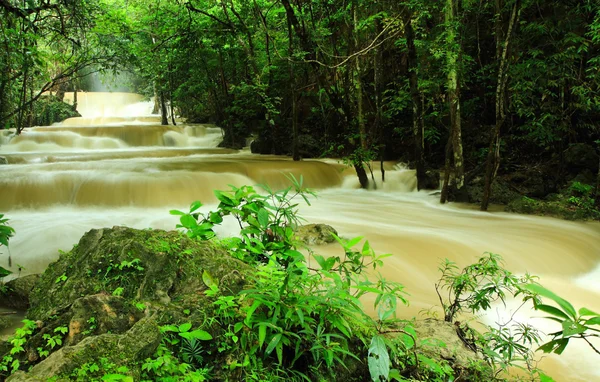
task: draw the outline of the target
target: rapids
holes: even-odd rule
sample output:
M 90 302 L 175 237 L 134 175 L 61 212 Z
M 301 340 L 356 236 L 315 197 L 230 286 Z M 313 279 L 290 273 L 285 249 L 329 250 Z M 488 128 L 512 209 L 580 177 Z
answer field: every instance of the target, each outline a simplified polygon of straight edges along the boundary
M 8 165 L 0 165 L 0 211 L 6 214 L 16 231 L 8 253 L 0 254 L 0 263 L 8 268 L 10 256 L 13 271 L 23 268 L 21 274 L 42 272 L 48 264 L 57 258 L 60 250 L 69 250 L 88 229 L 119 225 L 143 228 L 173 229 L 178 220 L 167 212 L 171 209 L 184 209 L 194 200 L 204 201 L 206 209 L 215 208 L 212 190 L 244 185 L 267 184 L 275 189 L 287 186 L 286 174 L 302 175 L 306 186 L 316 189 L 319 197 L 309 206 L 301 206 L 301 215 L 309 221 L 331 224 L 345 237 L 365 236 L 378 253 L 393 253 L 382 270 L 383 276 L 405 284 L 411 306 L 397 310 L 399 316 L 408 318 L 419 315 L 438 303 L 433 285 L 439 276 L 437 268 L 442 259 L 448 258 L 463 266 L 473 262 L 487 250 L 504 256 L 507 268 L 516 273 L 529 272 L 539 276 L 543 284 L 572 302 L 577 308 L 584 306 L 600 312 L 600 224 L 570 222 L 549 218 L 523 216 L 499 212 L 481 213 L 466 205 L 440 205 L 435 195 L 415 191 L 416 182 L 414 172 L 393 163 L 387 163 L 386 182 L 373 191 L 359 190 L 355 174 L 334 160 L 307 160 L 296 163 L 285 157 L 252 155 L 248 152 L 217 148 L 222 133 L 217 127 L 208 125 L 159 126 L 158 117 L 150 115 L 150 105 L 135 94 L 81 94 L 77 97 L 82 118 L 73 118 L 55 126 L 26 129 L 21 136 L 13 137 L 9 131 L 0 131 L 0 155 L 7 159 Z M 583 381 L 600 380 L 600 372 L 595 365 L 595 355 L 583 345 L 572 343 L 561 357 L 549 356 L 540 365 L 558 381 Z M 550 333 L 554 327 L 538 318 L 541 314 L 527 310 L 519 313 L 519 319 L 529 320 Z M 483 319 L 490 323 L 511 313 L 511 304 L 499 307 Z M 315 249 L 324 254 L 339 253 L 340 248 L 330 245 Z M 218 233 L 233 234 L 235 226 L 225 224 Z

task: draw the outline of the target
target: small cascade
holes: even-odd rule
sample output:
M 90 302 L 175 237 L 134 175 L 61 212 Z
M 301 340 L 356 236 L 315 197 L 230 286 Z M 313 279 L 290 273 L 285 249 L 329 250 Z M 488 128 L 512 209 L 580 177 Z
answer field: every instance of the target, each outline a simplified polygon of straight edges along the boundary
M 174 204 L 183 205 L 198 199 L 208 203 L 216 201 L 212 190 L 228 190 L 230 184 L 235 186 L 267 184 L 274 189 L 281 189 L 289 186 L 288 173 L 299 178 L 303 176 L 305 186 L 317 189 L 329 188 L 339 186 L 342 181 L 340 167 L 317 161 L 297 162 L 282 159 L 265 161 L 242 156 L 231 158 L 231 154 L 220 159 L 201 156 L 169 157 L 153 159 L 83 161 L 58 161 L 52 164 L 48 157 L 43 163 L 8 167 L 0 179 L 0 187 L 3 191 L 3 196 L 0 200 L 0 211 L 24 208 L 39 208 L 53 205 L 165 207 Z
M 221 130 L 212 126 L 196 125 L 180 125 L 174 126 L 127 124 L 113 124 L 100 126 L 78 126 L 60 125 L 48 127 L 38 127 L 27 129 L 20 135 L 12 138 L 8 135 L 2 134 L 0 153 L 47 152 L 51 152 L 87 150 L 91 151 L 124 149 L 130 147 L 167 147 L 190 148 L 215 148 L 221 140 Z
M 384 166 L 385 174 L 385 181 L 382 180 L 382 173 L 379 167 L 373 169 L 372 175 L 367 169 L 367 174 L 369 178 L 371 189 L 386 192 L 412 192 L 417 190 L 417 184 L 416 171 L 408 168 L 405 164 L 401 163 L 390 164 L 389 162 Z M 354 176 L 347 176 L 344 180 L 342 187 L 346 189 L 359 189 L 360 185 L 359 181 L 353 169 L 348 168 L 346 171 Z M 373 181 L 374 180 L 375 186 L 373 186 Z
M 153 101 L 144 101 L 143 96 L 134 93 L 116 92 L 107 93 L 103 92 L 77 92 L 77 111 L 85 118 L 112 117 L 133 117 L 151 115 L 153 107 Z M 64 101 L 73 105 L 75 95 L 71 92 L 66 92 L 64 96 Z

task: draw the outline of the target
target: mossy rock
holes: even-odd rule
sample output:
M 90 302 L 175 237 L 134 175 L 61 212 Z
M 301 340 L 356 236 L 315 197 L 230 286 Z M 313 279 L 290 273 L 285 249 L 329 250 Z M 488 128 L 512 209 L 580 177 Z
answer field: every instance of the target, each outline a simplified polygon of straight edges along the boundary
M 571 203 L 567 197 L 563 195 L 558 194 L 553 196 L 548 200 L 541 200 L 524 197 L 515 200 L 509 203 L 505 209 L 508 212 L 555 217 L 570 220 L 600 220 L 600 211 L 592 208 L 583 208 Z
M 319 245 L 331 243 L 335 242 L 335 239 L 333 235 L 338 235 L 337 231 L 332 227 L 328 225 L 324 224 L 306 224 L 308 225 L 299 226 L 296 230 L 295 234 L 295 238 L 299 241 L 307 245 Z
M 87 338 L 74 346 L 66 346 L 53 353 L 47 358 L 33 367 L 29 372 L 17 372 L 6 380 L 11 382 L 30 381 L 44 381 L 61 376 L 67 376 L 64 380 L 68 380 L 68 376 L 78 367 L 87 363 L 96 363 L 100 358 L 104 358 L 109 362 L 122 365 L 129 364 L 134 364 L 153 355 L 161 340 L 161 333 L 155 320 L 151 317 L 146 317 L 135 324 L 130 330 L 123 334 L 105 334 Z
M 22 310 L 29 308 L 29 297 L 36 284 L 40 277 L 40 274 L 33 274 L 11 280 L 5 284 L 6 292 L 0 294 L 0 306 Z
M 27 317 L 34 320 L 44 320 L 67 309 L 79 298 L 100 293 L 115 294 L 123 297 L 128 301 L 142 301 L 166 305 L 175 299 L 185 299 L 186 294 L 195 298 L 208 288 L 201 279 L 205 270 L 220 283 L 220 289 L 225 293 L 237 293 L 243 286 L 250 267 L 230 256 L 225 249 L 220 248 L 210 242 L 195 241 L 177 231 L 147 230 L 138 230 L 122 227 L 115 227 L 111 229 L 97 229 L 89 231 L 70 252 L 61 254 L 60 258 L 49 266 L 40 279 L 30 296 L 31 305 Z
M 78 117 L 82 116 L 75 110 L 73 106 L 62 101 L 55 96 L 41 96 L 34 104 L 32 126 L 48 126 L 58 122 L 61 122 L 69 118 Z

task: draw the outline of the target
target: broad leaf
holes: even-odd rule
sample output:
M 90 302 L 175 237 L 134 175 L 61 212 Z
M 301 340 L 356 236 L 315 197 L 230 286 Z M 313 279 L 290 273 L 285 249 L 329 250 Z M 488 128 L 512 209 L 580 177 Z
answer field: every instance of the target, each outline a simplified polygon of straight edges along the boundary
M 549 298 L 558 304 L 563 310 L 565 312 L 571 317 L 575 320 L 577 319 L 576 311 L 572 304 L 557 295 L 549 290 L 537 284 L 526 284 L 524 288 L 543 297 Z
M 378 382 L 382 380 L 386 381 L 389 379 L 390 367 L 390 360 L 388 350 L 383 337 L 379 335 L 375 335 L 372 339 L 369 349 L 368 356 L 368 364 L 371 377 L 373 382 Z

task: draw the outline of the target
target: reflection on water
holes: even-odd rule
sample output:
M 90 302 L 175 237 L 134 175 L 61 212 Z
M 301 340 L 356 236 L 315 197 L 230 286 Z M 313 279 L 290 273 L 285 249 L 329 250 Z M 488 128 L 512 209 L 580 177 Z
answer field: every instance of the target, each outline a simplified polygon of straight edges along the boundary
M 398 311 L 400 316 L 412 317 L 438 303 L 433 286 L 439 275 L 437 268 L 442 259 L 449 258 L 463 266 L 473 262 L 487 250 L 504 256 L 507 268 L 516 273 L 529 272 L 540 276 L 543 284 L 580 306 L 600 312 L 600 225 L 596 223 L 575 223 L 555 219 L 500 213 L 484 213 L 458 205 L 439 205 L 436 196 L 414 191 L 416 183 L 414 172 L 390 163 L 386 164 L 386 182 L 378 185 L 377 191 L 360 191 L 352 171 L 332 160 L 294 162 L 287 158 L 272 156 L 257 156 L 245 152 L 216 148 L 221 136 L 220 130 L 210 126 L 159 126 L 150 122 L 151 116 L 144 124 L 134 117 L 128 121 L 112 119 L 111 125 L 93 126 L 98 120 L 77 120 L 58 126 L 31 129 L 20 137 L 11 139 L 6 132 L 2 132 L 0 155 L 7 158 L 9 165 L 0 166 L 0 211 L 7 212 L 17 233 L 11 244 L 12 264 L 22 264 L 28 273 L 40 272 L 57 257 L 59 249 L 68 250 L 88 229 L 124 225 L 139 228 L 173 229 L 177 219 L 167 213 L 172 208 L 184 209 L 195 199 L 210 204 L 204 208 L 215 208 L 214 189 L 228 189 L 228 184 L 237 185 L 267 183 L 274 189 L 288 185 L 285 174 L 303 175 L 307 186 L 319 189 L 318 196 L 311 207 L 301 206 L 301 213 L 308 221 L 332 224 L 343 237 L 365 236 L 378 253 L 393 253 L 382 270 L 383 276 L 403 283 L 410 294 L 411 305 Z M 562 357 L 550 357 L 541 364 L 559 381 L 587 381 L 600 379 L 592 353 L 584 345 L 571 344 Z M 341 249 L 333 244 L 317 248 L 323 255 L 340 253 Z M 500 305 L 486 320 L 490 322 L 511 310 Z M 534 318 L 534 324 L 550 332 L 554 329 L 545 321 Z M 222 235 L 235 233 L 235 225 L 226 225 L 219 230 Z M 520 313 L 520 318 L 540 317 L 539 313 L 527 310 Z M 6 267 L 6 256 L 0 258 Z

